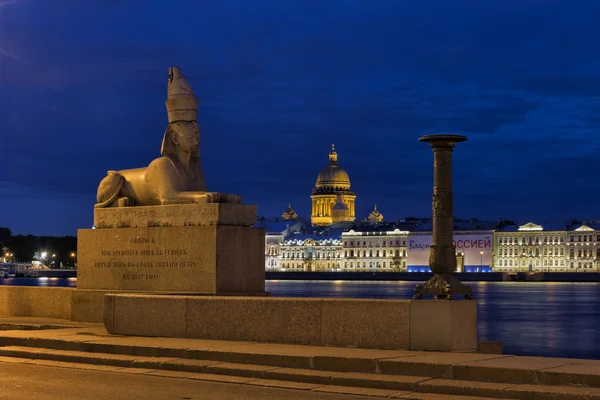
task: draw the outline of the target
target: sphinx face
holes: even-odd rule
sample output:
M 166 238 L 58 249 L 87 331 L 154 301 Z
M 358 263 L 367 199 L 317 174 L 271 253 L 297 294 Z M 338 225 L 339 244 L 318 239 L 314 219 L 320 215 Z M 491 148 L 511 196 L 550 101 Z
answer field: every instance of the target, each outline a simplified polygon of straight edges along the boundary
M 189 123 L 191 124 L 186 124 L 185 128 L 178 131 L 177 135 L 178 137 L 178 146 L 181 151 L 185 153 L 194 153 L 198 151 L 200 131 L 199 133 L 199 126 L 195 123 Z

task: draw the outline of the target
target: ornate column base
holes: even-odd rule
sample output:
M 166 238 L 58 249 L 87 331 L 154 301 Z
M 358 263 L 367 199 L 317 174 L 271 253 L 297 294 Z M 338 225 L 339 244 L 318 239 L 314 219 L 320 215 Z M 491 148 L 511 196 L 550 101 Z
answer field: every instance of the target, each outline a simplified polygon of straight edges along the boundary
M 433 296 L 434 300 L 440 299 L 453 300 L 460 296 L 464 296 L 465 299 L 469 300 L 473 299 L 471 287 L 462 283 L 452 274 L 436 274 L 423 285 L 417 285 L 415 289 L 413 299 L 415 300 L 419 300 L 423 298 L 423 296 Z

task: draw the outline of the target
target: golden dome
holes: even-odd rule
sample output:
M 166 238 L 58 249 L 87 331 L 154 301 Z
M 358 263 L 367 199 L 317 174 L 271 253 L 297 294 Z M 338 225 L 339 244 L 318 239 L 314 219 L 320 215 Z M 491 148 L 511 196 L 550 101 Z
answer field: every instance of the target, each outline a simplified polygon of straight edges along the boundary
M 327 189 L 338 190 L 350 190 L 350 180 L 346 171 L 337 164 L 337 154 L 334 149 L 334 145 L 332 145 L 332 150 L 329 155 L 329 164 L 321 170 L 317 178 L 316 187 L 316 191 L 322 191 Z

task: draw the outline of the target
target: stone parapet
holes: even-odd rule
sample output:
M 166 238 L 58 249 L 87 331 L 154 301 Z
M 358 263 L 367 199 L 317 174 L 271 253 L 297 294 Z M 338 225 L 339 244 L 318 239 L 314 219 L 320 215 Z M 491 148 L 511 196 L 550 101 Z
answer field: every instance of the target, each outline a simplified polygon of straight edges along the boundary
M 476 301 L 420 301 L 398 300 L 330 299 L 243 297 L 219 297 L 121 294 L 107 294 L 104 299 L 104 321 L 107 331 L 112 334 L 124 335 L 283 343 L 291 344 L 409 350 L 452 351 L 477 351 Z M 439 318 L 450 309 L 449 322 Z
M 0 315 L 13 316 L 43 317 L 67 319 L 71 319 L 71 298 L 72 294 L 76 289 L 72 288 L 50 287 L 1 286 L 0 287 Z
M 96 229 L 117 228 L 153 227 L 188 226 L 220 225 L 250 226 L 257 222 L 257 209 L 255 205 L 250 205 L 215 203 L 206 204 L 182 204 L 154 206 L 94 208 L 94 225 Z

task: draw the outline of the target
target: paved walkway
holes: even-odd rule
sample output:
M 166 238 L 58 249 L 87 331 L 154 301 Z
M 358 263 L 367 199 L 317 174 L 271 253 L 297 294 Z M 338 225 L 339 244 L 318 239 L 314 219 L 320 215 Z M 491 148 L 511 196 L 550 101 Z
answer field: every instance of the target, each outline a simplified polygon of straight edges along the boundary
M 303 400 L 364 400 L 364 396 L 358 396 L 251 385 L 242 385 L 169 377 L 161 377 L 132 372 L 122 373 L 88 369 L 72 369 L 67 372 L 63 369 L 54 367 L 0 362 L 0 376 L 1 398 L 15 400 L 108 400 L 130 400 L 134 399 L 155 400 L 276 400 L 286 399 Z
M 175 377 L 196 380 L 292 388 L 313 392 L 325 392 L 332 391 L 373 396 L 421 399 L 456 399 L 465 400 L 472 396 L 483 398 L 600 400 L 600 361 L 556 358 L 524 357 L 497 354 L 425 352 L 384 350 L 186 339 L 117 336 L 108 334 L 102 324 L 76 324 L 69 328 L 70 321 L 11 317 L 0 317 L 0 326 L 27 326 L 35 330 L 12 330 L 0 332 L 0 362 L 37 363 L 74 368 L 112 368 L 111 372 L 128 372 L 152 376 Z M 63 329 L 41 329 L 45 326 L 57 326 Z

